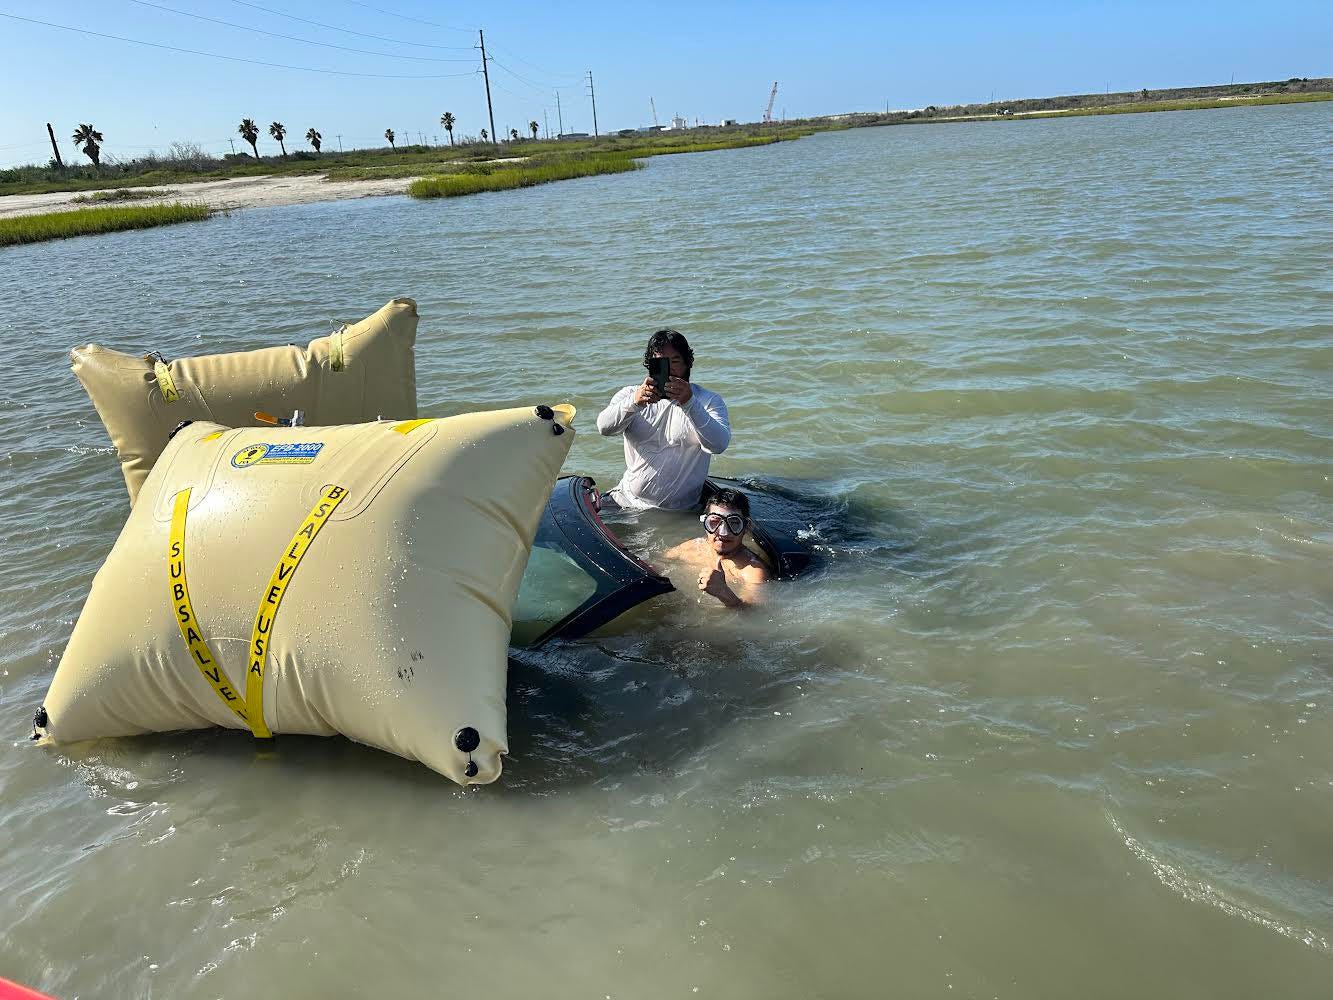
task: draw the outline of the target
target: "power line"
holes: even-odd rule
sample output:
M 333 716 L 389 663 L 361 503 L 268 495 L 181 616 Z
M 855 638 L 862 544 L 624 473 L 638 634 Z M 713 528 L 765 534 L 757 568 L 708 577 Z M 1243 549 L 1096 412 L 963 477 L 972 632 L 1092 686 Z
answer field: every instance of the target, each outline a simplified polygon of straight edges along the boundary
M 454 78 L 475 75 L 475 71 L 466 73 L 423 75 L 381 74 L 325 69 L 274 63 L 195 50 L 100 32 L 0 12 L 0 17 L 56 28 L 73 32 L 166 50 L 255 65 L 316 73 L 354 77 L 419 80 Z
M 462 51 L 471 50 L 474 46 L 446 46 L 423 43 L 365 33 L 303 18 L 252 3 L 247 0 L 232 0 L 232 2 L 254 9 L 282 17 L 319 27 L 386 42 L 438 49 Z
M 491 63 L 532 89 L 544 94 L 547 88 L 536 84 L 515 72 L 491 56 Z M 575 85 L 569 84 L 566 89 Z
M 439 24 L 434 22 L 385 10 L 354 0 L 344 0 L 344 2 L 390 16 L 447 30 L 469 32 L 474 29 Z
M 492 50 L 506 53 L 507 57 L 512 58 L 535 70 L 539 73 L 551 79 L 567 79 L 573 81 L 582 79 L 574 74 L 556 73 L 539 67 L 510 50 L 502 48 L 497 51 L 493 45 Z M 578 85 L 574 81 L 566 85 L 570 87 Z
M 521 101 L 528 101 L 532 99 L 516 93 L 505 87 L 497 81 L 492 81 L 490 86 Z M 493 58 L 490 62 L 494 63 Z
M 142 0 L 128 0 L 132 3 L 212 23 L 296 42 L 360 54 L 416 61 L 470 63 L 472 59 L 412 56 L 358 49 L 297 37 L 201 15 Z

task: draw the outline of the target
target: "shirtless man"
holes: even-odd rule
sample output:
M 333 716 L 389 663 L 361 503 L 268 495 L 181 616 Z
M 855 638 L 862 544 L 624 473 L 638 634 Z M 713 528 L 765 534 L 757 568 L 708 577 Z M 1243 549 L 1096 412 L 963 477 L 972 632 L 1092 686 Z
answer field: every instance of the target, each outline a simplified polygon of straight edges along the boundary
M 768 580 L 768 573 L 762 562 L 744 546 L 742 539 L 749 525 L 749 501 L 743 493 L 730 489 L 722 489 L 713 495 L 701 517 L 707 537 L 691 539 L 668 550 L 664 555 L 699 570 L 697 581 L 699 591 L 710 595 L 727 607 L 736 608 L 759 604 L 760 585 Z

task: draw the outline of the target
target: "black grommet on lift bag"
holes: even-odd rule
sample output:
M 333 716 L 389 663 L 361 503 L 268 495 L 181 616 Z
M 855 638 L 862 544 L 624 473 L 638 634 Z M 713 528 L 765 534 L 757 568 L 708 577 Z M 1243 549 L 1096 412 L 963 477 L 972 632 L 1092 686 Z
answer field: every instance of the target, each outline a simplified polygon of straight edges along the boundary
M 546 420 L 552 420 L 554 416 L 554 412 L 552 408 L 543 404 L 536 406 L 535 411 L 536 415 L 541 419 Z
M 193 420 L 184 420 L 177 424 L 171 431 L 168 436 L 168 440 L 170 440 L 180 431 L 194 422 Z
M 557 436 L 561 435 L 566 431 L 563 425 L 559 423 L 554 423 L 552 426 L 553 435 Z
M 454 738 L 455 748 L 464 753 L 472 753 L 480 745 L 480 738 L 477 730 L 471 727 L 464 727 L 457 731 Z
M 476 776 L 479 770 L 478 766 L 475 761 L 469 760 L 466 765 L 464 771 L 466 777 L 471 778 Z

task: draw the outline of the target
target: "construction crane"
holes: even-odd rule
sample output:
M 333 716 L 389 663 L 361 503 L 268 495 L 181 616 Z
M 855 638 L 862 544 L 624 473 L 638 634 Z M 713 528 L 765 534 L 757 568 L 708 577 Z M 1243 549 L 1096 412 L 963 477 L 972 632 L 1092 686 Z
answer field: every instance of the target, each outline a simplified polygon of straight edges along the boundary
M 652 111 L 653 124 L 655 128 L 659 127 L 658 117 L 656 112 L 654 99 L 650 96 L 650 104 Z
M 766 109 L 763 116 L 763 124 L 772 124 L 773 120 L 772 116 L 772 112 L 778 88 L 778 82 L 775 81 L 772 88 Z

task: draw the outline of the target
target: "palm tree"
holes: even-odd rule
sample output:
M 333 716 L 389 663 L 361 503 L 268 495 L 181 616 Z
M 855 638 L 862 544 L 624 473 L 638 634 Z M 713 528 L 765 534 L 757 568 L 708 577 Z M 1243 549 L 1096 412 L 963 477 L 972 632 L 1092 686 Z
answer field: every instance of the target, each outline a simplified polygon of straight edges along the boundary
M 95 167 L 100 166 L 100 144 L 103 140 L 103 135 L 94 129 L 92 124 L 80 124 L 73 134 L 72 139 L 76 146 L 82 144 L 82 152 L 91 159 Z
M 448 131 L 451 146 L 454 146 L 453 130 L 456 120 L 454 114 L 447 112 L 440 117 L 440 124 Z
M 534 140 L 537 138 L 538 130 L 538 123 L 534 120 L 530 120 L 528 127 Z
M 516 142 L 519 140 L 519 134 L 517 129 L 511 127 L 510 131 L 510 135 L 511 141 Z
M 259 159 L 256 142 L 259 132 L 258 127 L 252 119 L 244 118 L 238 127 L 238 133 L 242 135 L 243 139 L 252 146 L 256 160 Z
M 395 143 L 395 133 L 391 128 L 387 128 L 384 133 L 385 138 L 390 143 L 391 147 L 396 148 Z
M 480 137 L 481 141 L 486 142 L 489 138 L 487 130 L 484 128 L 480 130 Z
M 310 145 L 314 148 L 317 154 L 320 152 L 322 137 L 320 133 L 315 128 L 311 127 L 306 134 L 306 139 Z
M 276 121 L 271 123 L 268 130 L 270 135 L 279 142 L 283 158 L 287 158 L 284 140 L 286 133 L 285 126 L 281 123 Z

